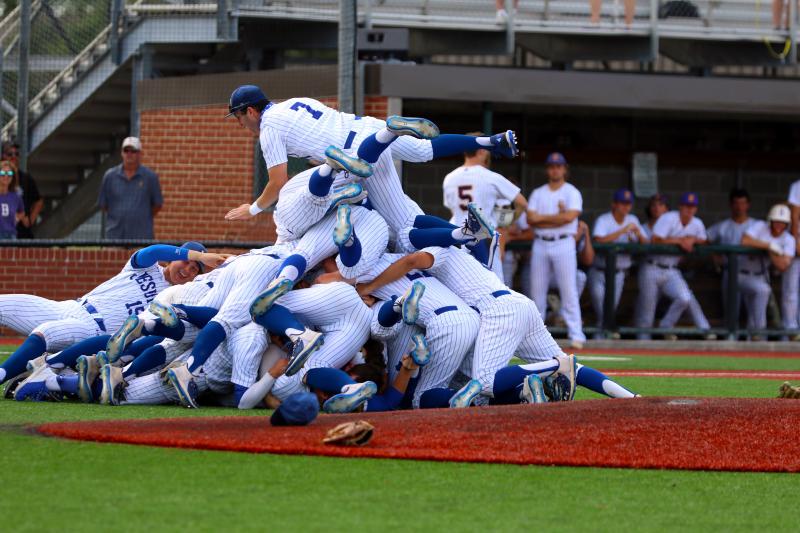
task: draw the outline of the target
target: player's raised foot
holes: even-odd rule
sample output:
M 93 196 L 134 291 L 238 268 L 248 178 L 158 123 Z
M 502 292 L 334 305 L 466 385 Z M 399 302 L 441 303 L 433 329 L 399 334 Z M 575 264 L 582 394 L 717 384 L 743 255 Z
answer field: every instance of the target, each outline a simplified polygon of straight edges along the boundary
M 108 364 L 113 364 L 110 358 L 107 354 L 105 350 L 99 350 L 95 356 L 97 361 L 98 367 L 101 368 Z
M 347 243 L 353 236 L 353 226 L 350 220 L 351 208 L 349 204 L 341 204 L 337 210 L 337 219 L 335 227 L 333 231 L 333 241 L 337 246 L 341 246 Z
M 401 313 L 403 322 L 408 325 L 415 325 L 419 316 L 419 302 L 425 291 L 425 285 L 419 281 L 415 281 L 399 299 L 394 303 L 401 307 Z
M 493 225 L 486 217 L 480 208 L 474 203 L 469 203 L 467 207 L 466 228 L 473 235 L 476 240 L 491 239 L 495 232 L 495 229 Z
M 101 367 L 100 376 L 102 383 L 102 389 L 99 403 L 106 405 L 120 405 L 125 385 L 122 368 L 108 364 Z
M 523 389 L 520 396 L 522 403 L 532 404 L 539 403 L 547 403 L 548 399 L 545 393 L 543 381 L 539 376 L 535 374 L 527 375 L 523 383 Z
M 416 365 L 422 367 L 426 365 L 430 360 L 431 355 L 430 352 L 425 335 L 422 333 L 414 333 L 411 339 L 414 345 L 413 349 L 410 352 L 410 356 Z
M 469 407 L 480 393 L 482 388 L 479 380 L 471 380 L 452 396 L 449 401 L 450 408 L 464 408 Z
M 496 134 L 490 137 L 492 143 L 492 147 L 491 151 L 493 155 L 509 158 L 515 158 L 519 153 L 519 149 L 515 132 L 511 130 L 507 130 L 506 132 Z
M 26 367 L 29 372 L 34 372 L 38 369 L 42 367 L 47 366 L 46 359 L 50 354 L 46 353 L 42 355 L 31 360 L 26 363 Z
M 289 361 L 284 373 L 287 376 L 291 376 L 297 373 L 301 369 L 312 353 L 324 344 L 324 336 L 322 333 L 306 328 L 305 331 L 294 339 L 292 352 L 289 358 Z
M 360 383 L 345 385 L 342 392 L 331 397 L 323 403 L 323 411 L 326 413 L 348 413 L 354 411 L 370 398 L 377 393 L 377 385 L 371 381 Z
M 92 388 L 93 383 L 99 374 L 101 366 L 99 365 L 97 357 L 93 355 L 82 355 L 77 360 L 76 366 L 78 377 L 78 395 L 81 400 L 86 403 L 92 403 L 94 400 L 94 394 Z
M 488 258 L 487 267 L 490 271 L 492 269 L 496 253 L 500 243 L 500 235 L 498 231 L 494 231 L 489 245 L 489 253 Z
M 143 325 L 143 321 L 139 319 L 137 315 L 130 315 L 124 322 L 120 328 L 108 341 L 105 351 L 110 363 L 116 362 L 120 357 L 125 349 L 132 341 L 141 336 Z
M 161 321 L 164 326 L 172 328 L 177 326 L 180 319 L 174 308 L 170 305 L 161 303 L 154 300 L 149 305 L 148 310 Z
M 556 358 L 559 362 L 559 366 L 557 373 L 563 376 L 568 380 L 568 384 L 563 384 L 566 389 L 562 395 L 562 401 L 571 401 L 574 397 L 576 385 L 577 365 L 577 361 L 574 355 L 570 354 L 570 355 L 559 356 Z
M 255 298 L 250 308 L 250 314 L 255 322 L 268 311 L 278 298 L 279 298 L 293 289 L 293 283 L 290 279 L 284 278 L 276 278 L 268 285 L 267 289 Z
M 439 129 L 433 122 L 425 118 L 403 117 L 395 115 L 387 118 L 387 128 L 398 136 L 409 135 L 421 139 L 433 139 L 439 135 Z
M 166 372 L 166 377 L 169 382 L 175 389 L 178 395 L 180 403 L 184 406 L 190 408 L 200 408 L 197 400 L 198 394 L 198 390 L 192 374 L 186 364 L 181 365 L 171 368 Z
M 367 197 L 367 192 L 361 184 L 353 182 L 333 190 L 330 197 L 330 210 L 336 209 L 342 204 L 357 204 Z
M 362 178 L 366 178 L 372 175 L 373 171 L 372 165 L 366 161 L 357 157 L 351 156 L 347 154 L 342 150 L 335 146 L 331 145 L 325 150 L 326 159 L 326 163 L 331 167 L 337 170 L 345 171 L 351 174 Z
M 35 401 L 60 401 L 63 397 L 60 392 L 56 391 L 51 393 L 46 386 L 46 380 L 50 377 L 56 375 L 50 367 L 45 364 L 39 364 L 26 379 L 20 382 L 14 393 L 14 399 L 18 401 L 23 401 L 27 399 Z
M 26 371 L 6 381 L 3 393 L 3 399 L 13 399 L 15 391 L 21 382 L 22 382 L 26 379 L 31 375 L 31 371 Z

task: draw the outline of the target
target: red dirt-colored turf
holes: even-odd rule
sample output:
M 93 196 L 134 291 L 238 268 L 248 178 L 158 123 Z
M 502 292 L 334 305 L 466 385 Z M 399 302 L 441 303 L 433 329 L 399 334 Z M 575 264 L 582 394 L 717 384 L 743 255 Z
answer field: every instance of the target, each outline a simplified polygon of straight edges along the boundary
M 744 370 L 721 370 L 717 369 L 705 370 L 682 369 L 648 370 L 614 369 L 603 368 L 603 372 L 613 377 L 623 377 L 627 376 L 646 377 L 715 378 L 756 379 L 789 380 L 796 380 L 800 379 L 800 371 L 794 371 Z
M 794 436 L 800 421 L 800 401 L 769 399 L 690 399 L 646 398 L 642 399 L 585 401 L 531 406 L 523 405 L 450 410 L 407 411 L 375 414 L 323 415 L 307 427 L 271 427 L 265 417 L 234 417 L 58 423 L 40 426 L 37 430 L 47 435 L 94 441 L 247 452 L 454 461 L 549 465 L 751 471 L 800 472 L 800 441 Z M 338 447 L 320 444 L 326 431 L 338 423 L 362 418 L 376 425 L 375 438 L 363 448 Z

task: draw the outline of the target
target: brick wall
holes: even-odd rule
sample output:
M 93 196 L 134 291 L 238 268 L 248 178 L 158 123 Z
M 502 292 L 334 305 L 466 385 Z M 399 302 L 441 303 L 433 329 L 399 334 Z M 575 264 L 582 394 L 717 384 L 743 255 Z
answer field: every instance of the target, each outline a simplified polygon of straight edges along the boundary
M 155 220 L 155 238 L 166 240 L 229 240 L 236 241 L 271 240 L 276 237 L 271 214 L 263 214 L 248 222 L 226 222 L 223 217 L 227 211 L 253 199 L 254 146 L 255 140 L 249 132 L 239 127 L 233 119 L 222 119 L 228 110 L 225 104 L 199 107 L 159 109 L 146 111 L 141 114 L 141 136 L 144 148 L 144 163 L 159 173 L 165 205 Z M 366 97 L 365 102 L 365 114 L 382 118 L 387 117 L 387 97 Z M 336 108 L 336 98 L 318 98 L 327 105 Z

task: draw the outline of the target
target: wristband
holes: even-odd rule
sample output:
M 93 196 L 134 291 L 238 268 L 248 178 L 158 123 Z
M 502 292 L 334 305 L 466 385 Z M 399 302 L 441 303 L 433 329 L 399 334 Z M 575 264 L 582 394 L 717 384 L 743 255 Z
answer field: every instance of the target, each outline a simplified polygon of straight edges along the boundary
M 249 209 L 249 213 L 254 216 L 255 216 L 264 210 L 258 206 L 257 202 L 254 202 L 250 205 Z

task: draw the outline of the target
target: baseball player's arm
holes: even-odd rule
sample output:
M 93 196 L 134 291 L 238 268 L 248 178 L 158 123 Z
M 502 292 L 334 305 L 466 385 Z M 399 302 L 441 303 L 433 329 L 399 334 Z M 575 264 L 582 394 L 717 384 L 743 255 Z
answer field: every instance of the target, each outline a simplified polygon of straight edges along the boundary
M 135 269 L 142 269 L 151 267 L 160 261 L 168 262 L 177 260 L 190 261 L 197 261 L 213 268 L 220 266 L 231 254 L 219 254 L 199 252 L 169 245 L 157 244 L 142 249 L 136 252 L 131 259 L 131 266 Z
M 403 257 L 391 265 L 374 279 L 371 282 L 357 286 L 357 290 L 360 295 L 373 293 L 380 288 L 387 284 L 397 280 L 404 276 L 413 270 L 424 270 L 432 267 L 434 263 L 434 258 L 430 253 L 419 251 Z
M 269 180 L 261 194 L 252 204 L 243 204 L 236 208 L 229 211 L 225 216 L 225 220 L 245 220 L 251 218 L 257 214 L 262 211 L 275 204 L 278 200 L 279 192 L 288 180 L 288 163 L 282 163 L 268 169 Z
M 365 411 L 370 412 L 381 412 L 394 410 L 398 408 L 403 398 L 408 386 L 410 380 L 418 367 L 407 353 L 401 360 L 401 366 L 397 373 L 394 382 L 388 387 L 384 393 L 371 397 L 367 403 Z
M 514 208 L 514 222 L 522 215 L 522 213 L 528 211 L 528 203 L 526 198 L 522 194 L 518 193 L 514 198 L 512 203 Z
M 585 243 L 583 249 L 577 254 L 578 261 L 581 265 L 588 266 L 593 263 L 595 256 L 595 251 L 593 247 L 588 226 L 584 221 L 580 221 L 578 231 L 577 238 L 580 239 L 582 235 Z
M 275 381 L 283 374 L 288 364 L 288 359 L 281 359 L 277 361 L 264 376 L 248 388 L 242 395 L 237 406 L 240 409 L 251 409 L 257 406 L 263 401 L 274 385 Z
M 559 227 L 570 223 L 576 219 L 580 214 L 580 210 L 569 210 L 553 215 L 541 215 L 532 210 L 527 210 L 527 221 L 532 226 L 542 228 L 550 228 Z

